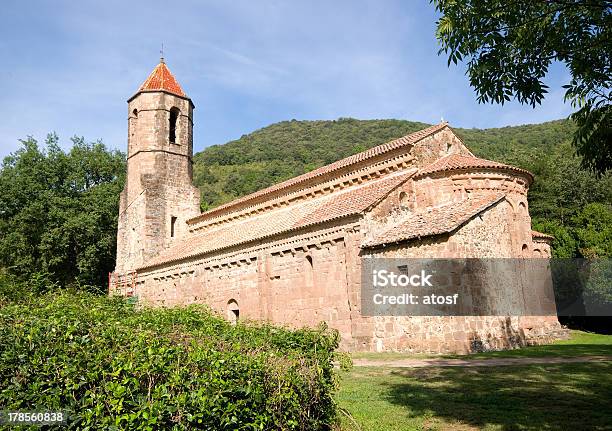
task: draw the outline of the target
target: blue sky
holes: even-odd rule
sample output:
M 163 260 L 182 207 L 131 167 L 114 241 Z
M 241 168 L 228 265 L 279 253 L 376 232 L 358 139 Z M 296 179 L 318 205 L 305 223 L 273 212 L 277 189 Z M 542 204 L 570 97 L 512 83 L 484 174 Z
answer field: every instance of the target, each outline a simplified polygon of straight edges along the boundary
M 548 82 L 551 91 L 543 105 L 535 109 L 514 103 L 503 106 L 478 104 L 462 66 L 447 67 L 446 58 L 437 55 L 438 48 L 434 33 L 437 15 L 428 1 L 359 0 L 341 1 L 237 0 L 229 1 L 66 1 L 4 0 L 1 13 L 0 40 L 0 158 L 20 147 L 17 139 L 32 135 L 41 142 L 49 131 L 57 132 L 66 148 L 72 135 L 84 136 L 88 140 L 102 139 L 110 148 L 126 149 L 127 101 L 159 61 L 160 43 L 164 43 L 166 63 L 195 105 L 194 150 L 226 142 L 270 124 L 287 119 L 394 118 L 436 123 L 443 117 L 456 127 L 495 127 L 539 122 L 566 117 L 572 108 L 563 102 L 562 85 L 568 81 L 568 73 L 563 66 L 552 67 Z

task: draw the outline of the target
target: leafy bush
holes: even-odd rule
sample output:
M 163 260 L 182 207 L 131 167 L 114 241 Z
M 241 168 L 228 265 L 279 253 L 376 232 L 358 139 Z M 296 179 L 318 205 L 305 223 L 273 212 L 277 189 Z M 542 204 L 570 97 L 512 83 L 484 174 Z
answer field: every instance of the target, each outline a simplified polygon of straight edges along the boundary
M 336 409 L 332 396 L 337 384 L 332 364 L 339 335 L 323 326 L 315 330 L 287 330 L 263 324 L 229 324 L 200 306 L 169 309 L 153 309 L 131 305 L 121 299 L 101 297 L 86 293 L 65 293 L 45 294 L 22 302 L 2 301 L 0 315 L 0 405 L 10 410 L 43 409 L 67 411 L 72 429 L 128 429 L 132 430 L 177 429 L 253 430 L 270 429 L 308 430 L 329 429 L 336 423 Z

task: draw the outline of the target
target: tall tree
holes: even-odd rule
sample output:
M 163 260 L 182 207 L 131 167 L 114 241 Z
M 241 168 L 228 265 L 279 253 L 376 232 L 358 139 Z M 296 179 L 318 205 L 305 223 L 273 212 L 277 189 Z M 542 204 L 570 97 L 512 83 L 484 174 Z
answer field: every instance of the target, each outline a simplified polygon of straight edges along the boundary
M 599 174 L 612 169 L 612 57 L 612 2 L 604 0 L 431 0 L 442 16 L 437 23 L 437 37 L 441 45 L 440 53 L 448 54 L 448 64 L 467 61 L 467 74 L 478 95 L 479 102 L 503 103 L 514 98 L 521 103 L 540 104 L 548 90 L 543 80 L 553 62 L 558 61 L 566 65 L 572 77 L 565 87 L 565 96 L 576 110 L 571 116 L 577 126 L 572 141 L 585 166 Z
M 42 278 L 64 284 L 75 283 L 102 286 L 109 272 L 114 266 L 116 242 L 116 231 L 119 194 L 123 186 L 125 167 L 125 157 L 121 152 L 109 151 L 101 142 L 87 143 L 81 138 L 73 138 L 73 147 L 66 153 L 59 147 L 57 135 L 50 134 L 43 150 L 32 137 L 23 141 L 20 149 L 4 159 L 0 168 L 0 261 L 0 269 L 25 279 Z

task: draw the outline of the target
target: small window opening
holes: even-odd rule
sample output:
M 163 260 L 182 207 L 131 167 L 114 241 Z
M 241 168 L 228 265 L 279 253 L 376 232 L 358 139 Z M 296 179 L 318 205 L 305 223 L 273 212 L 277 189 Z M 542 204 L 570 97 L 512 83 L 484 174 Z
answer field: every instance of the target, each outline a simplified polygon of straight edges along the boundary
M 451 143 L 447 143 L 446 150 L 447 154 L 448 153 L 450 152 L 452 148 L 452 144 Z
M 399 200 L 401 207 L 406 208 L 408 207 L 409 202 L 409 198 L 407 193 L 403 191 L 399 193 Z
M 176 132 L 177 120 L 179 115 L 179 111 L 177 108 L 173 108 L 170 110 L 169 125 L 169 142 L 172 143 L 176 143 Z
M 131 151 L 131 147 L 136 144 L 135 143 L 135 135 L 136 127 L 138 116 L 138 111 L 135 107 L 132 112 L 132 116 L 128 118 L 128 125 L 130 134 L 130 138 L 131 138 L 128 143 L 128 153 L 132 152 Z
M 171 219 L 170 234 L 171 238 L 174 238 L 175 236 L 175 227 L 177 219 L 177 217 L 172 216 Z
M 232 299 L 228 301 L 227 310 L 227 316 L 229 321 L 233 324 L 234 324 L 239 320 L 240 314 L 238 303 L 233 299 Z
M 313 263 L 313 259 L 311 255 L 306 255 L 305 257 L 303 279 L 305 286 L 310 287 L 314 286 L 314 278 Z
M 522 247 L 521 252 L 523 257 L 527 256 L 528 249 L 528 245 L 527 244 L 523 244 Z

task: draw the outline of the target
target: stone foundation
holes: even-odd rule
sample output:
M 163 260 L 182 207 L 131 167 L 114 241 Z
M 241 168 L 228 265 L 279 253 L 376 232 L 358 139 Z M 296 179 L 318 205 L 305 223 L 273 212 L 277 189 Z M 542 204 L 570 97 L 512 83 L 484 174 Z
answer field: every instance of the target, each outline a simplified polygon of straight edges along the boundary
M 376 317 L 371 319 L 375 337 L 364 337 L 356 340 L 349 350 L 358 351 L 372 351 L 381 352 L 386 351 L 420 353 L 470 353 L 494 350 L 502 350 L 549 343 L 555 340 L 568 338 L 569 331 L 561 326 L 555 316 L 512 317 L 482 316 L 454 316 L 446 317 L 434 316 L 430 317 Z

